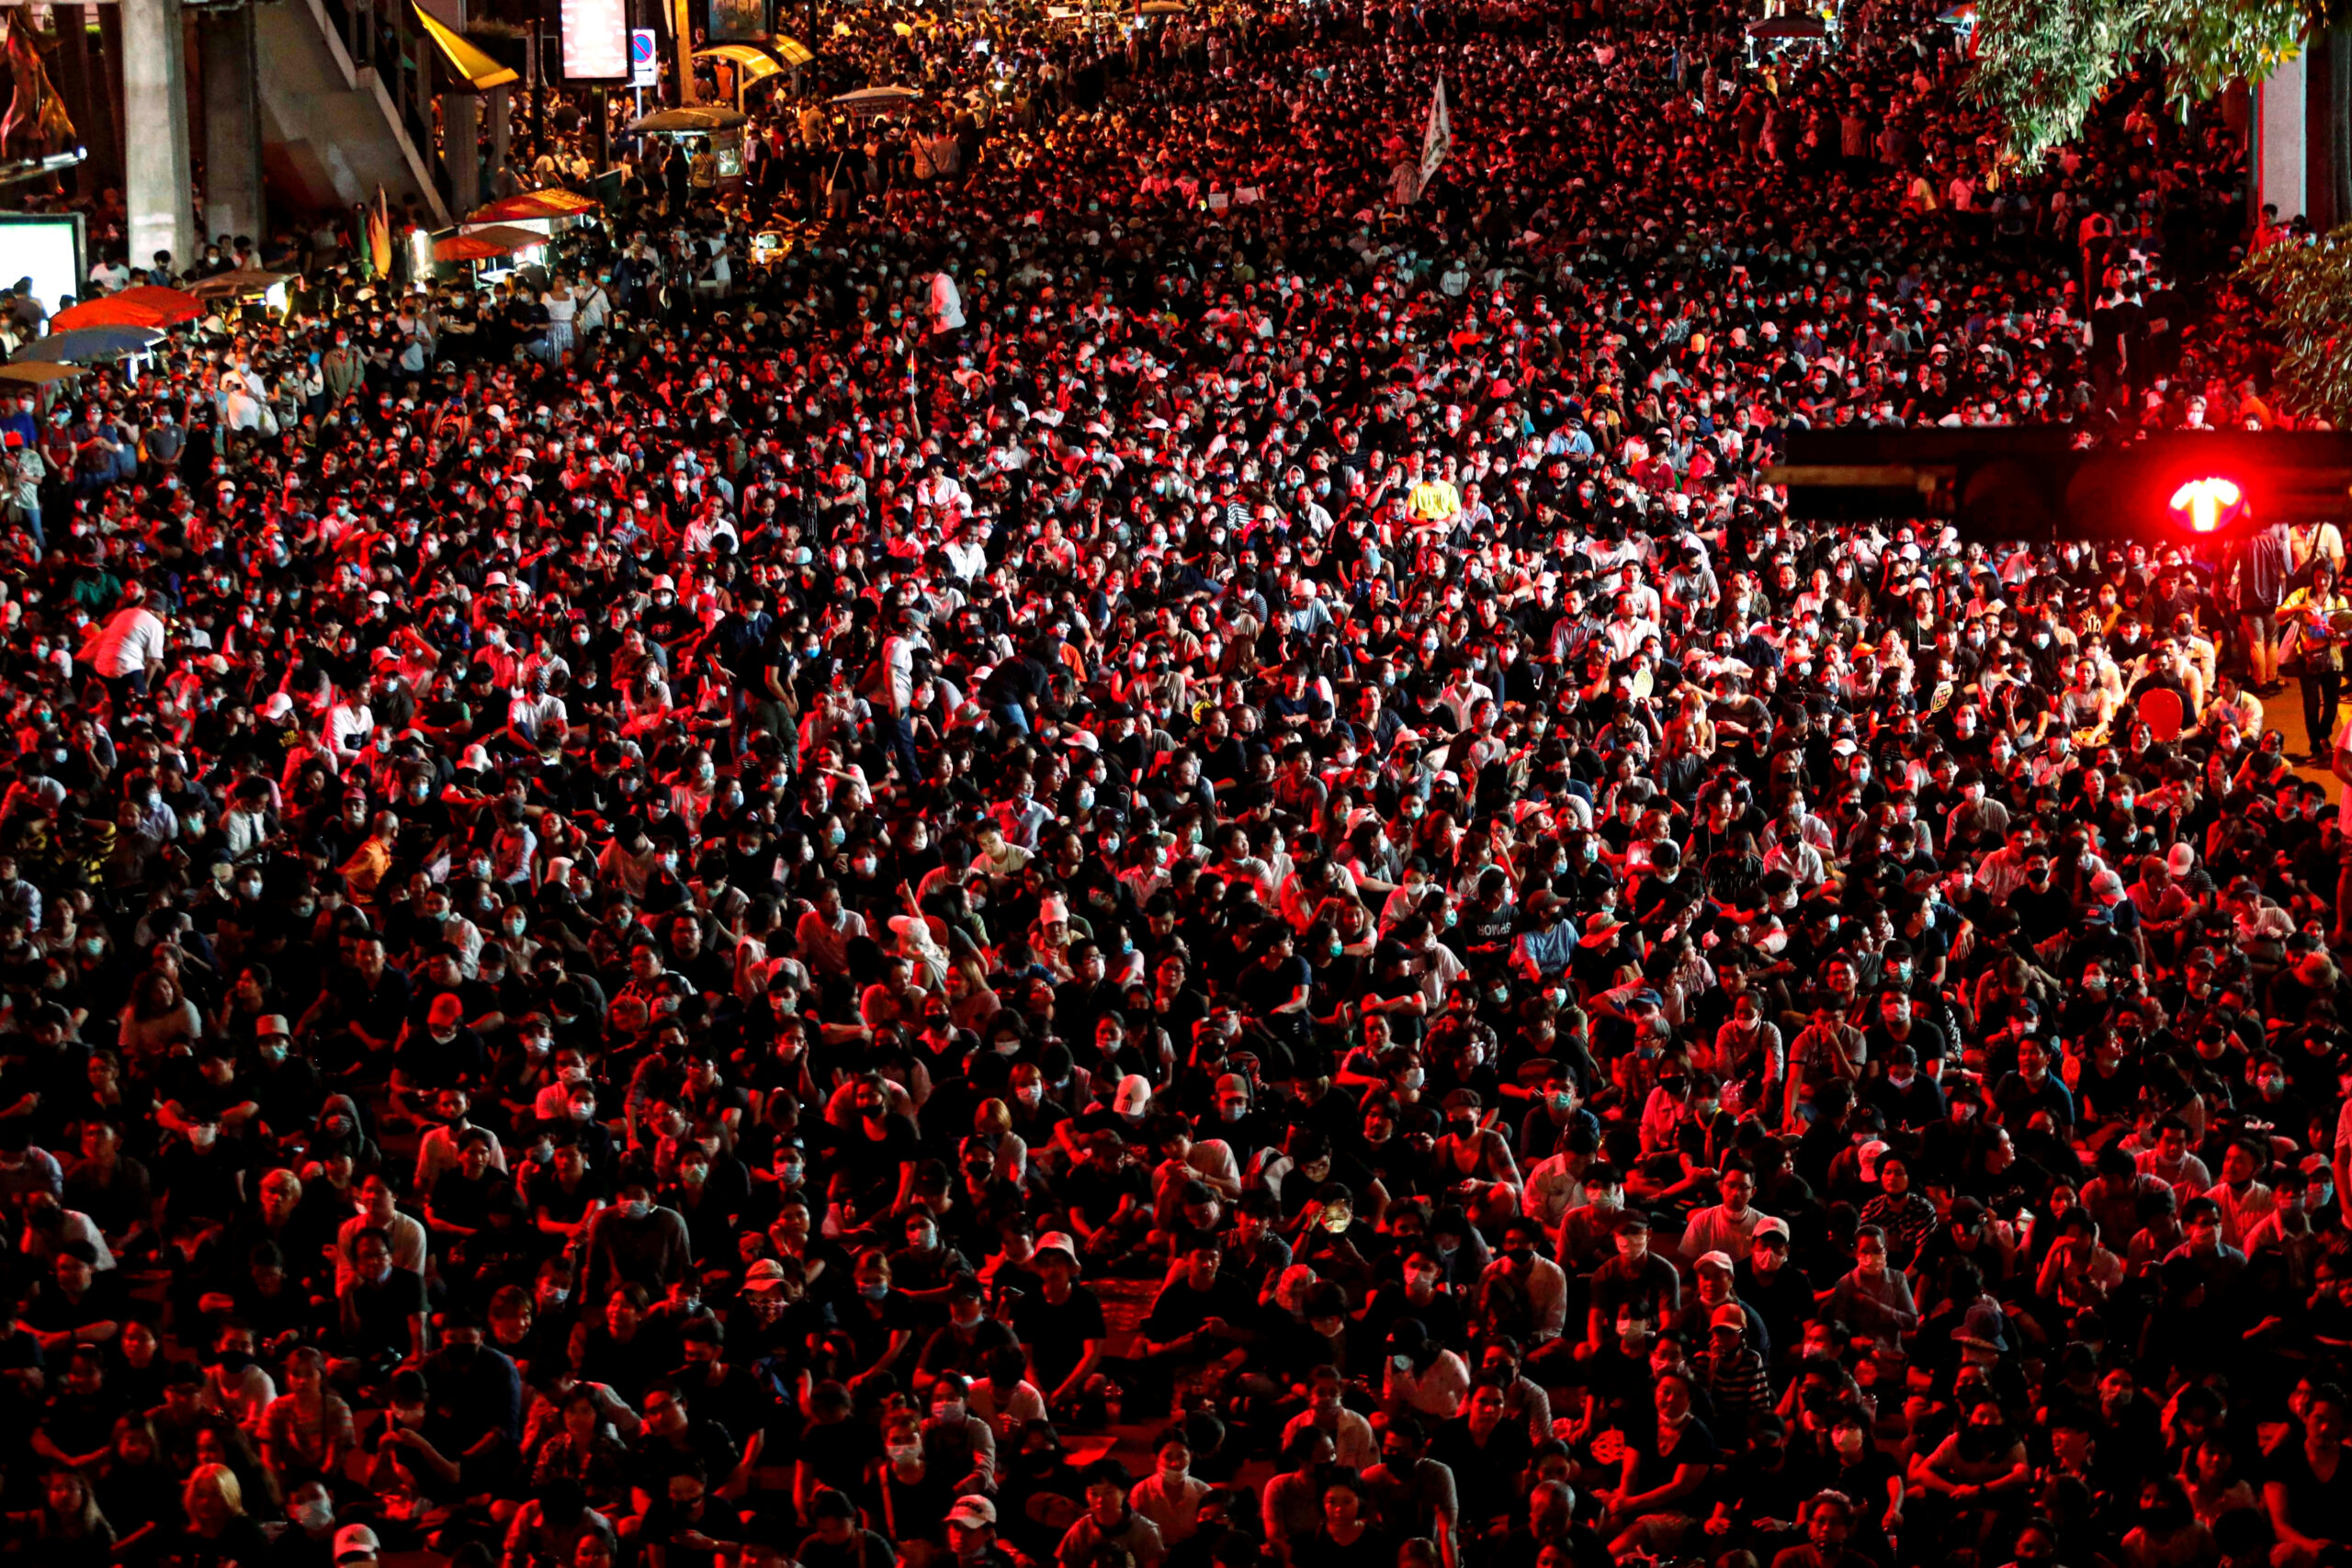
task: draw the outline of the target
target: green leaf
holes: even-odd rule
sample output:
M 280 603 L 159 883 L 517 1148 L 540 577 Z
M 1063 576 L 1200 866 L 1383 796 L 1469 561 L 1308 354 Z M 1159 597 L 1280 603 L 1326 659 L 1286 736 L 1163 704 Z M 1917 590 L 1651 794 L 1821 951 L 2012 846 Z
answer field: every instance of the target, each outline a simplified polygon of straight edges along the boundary
M 2165 64 L 2169 94 L 2176 102 L 2203 100 L 2241 78 L 2256 82 L 2297 53 L 2319 0 L 1979 0 L 1977 57 L 1971 89 L 1975 98 L 2002 113 L 2009 151 L 2029 158 L 2074 136 L 2111 83 L 2130 63 L 2154 55 Z
M 2304 244 L 2272 243 L 2246 260 L 2237 276 L 2261 292 L 2270 308 L 2270 327 L 2280 346 L 2275 383 L 2282 410 L 2302 418 L 2320 417 L 2337 429 L 2352 427 L 2352 222 Z

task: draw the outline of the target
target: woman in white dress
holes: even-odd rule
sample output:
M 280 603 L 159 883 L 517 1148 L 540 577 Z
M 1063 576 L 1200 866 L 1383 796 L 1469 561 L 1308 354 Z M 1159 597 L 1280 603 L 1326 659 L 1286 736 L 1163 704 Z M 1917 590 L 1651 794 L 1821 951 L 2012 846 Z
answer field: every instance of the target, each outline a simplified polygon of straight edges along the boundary
M 546 356 L 550 363 L 559 363 L 574 346 L 574 324 L 579 304 L 568 276 L 558 275 L 541 301 L 549 320 L 543 341 Z

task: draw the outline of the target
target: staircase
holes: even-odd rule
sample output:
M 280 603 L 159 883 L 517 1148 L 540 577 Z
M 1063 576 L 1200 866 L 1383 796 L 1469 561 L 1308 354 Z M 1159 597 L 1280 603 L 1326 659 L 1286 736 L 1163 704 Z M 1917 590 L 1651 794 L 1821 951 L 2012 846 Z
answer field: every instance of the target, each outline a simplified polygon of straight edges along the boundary
M 304 210 L 343 210 L 373 198 L 380 186 L 396 210 L 410 194 L 421 197 L 435 229 L 451 223 L 447 174 L 437 145 L 431 45 L 415 24 L 406 0 L 290 0 L 254 7 L 264 162 L 268 184 L 285 204 Z

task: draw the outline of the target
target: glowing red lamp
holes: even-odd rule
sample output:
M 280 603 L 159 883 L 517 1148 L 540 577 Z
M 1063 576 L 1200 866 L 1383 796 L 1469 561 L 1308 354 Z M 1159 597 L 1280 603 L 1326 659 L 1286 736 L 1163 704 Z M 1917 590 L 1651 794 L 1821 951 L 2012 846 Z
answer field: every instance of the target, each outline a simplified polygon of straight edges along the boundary
M 2175 526 L 2198 535 L 2212 534 L 2243 520 L 2246 513 L 2246 501 L 2239 484 L 2227 477 L 2211 476 L 2191 479 L 2180 485 L 2171 496 L 2168 505 L 2169 515 Z

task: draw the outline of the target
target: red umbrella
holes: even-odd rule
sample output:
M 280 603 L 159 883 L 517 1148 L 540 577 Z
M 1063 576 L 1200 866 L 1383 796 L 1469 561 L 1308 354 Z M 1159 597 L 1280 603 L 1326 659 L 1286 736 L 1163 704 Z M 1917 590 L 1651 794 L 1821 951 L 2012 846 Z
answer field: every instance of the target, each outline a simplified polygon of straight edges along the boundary
M 547 235 L 510 226 L 498 225 L 462 234 L 446 237 L 434 243 L 434 254 L 436 260 L 445 262 L 483 260 L 548 244 Z
M 52 320 L 53 330 L 72 330 L 87 327 L 114 326 L 164 328 L 201 317 L 207 309 L 198 299 L 176 289 L 153 286 L 140 286 L 83 302 L 59 312 Z

